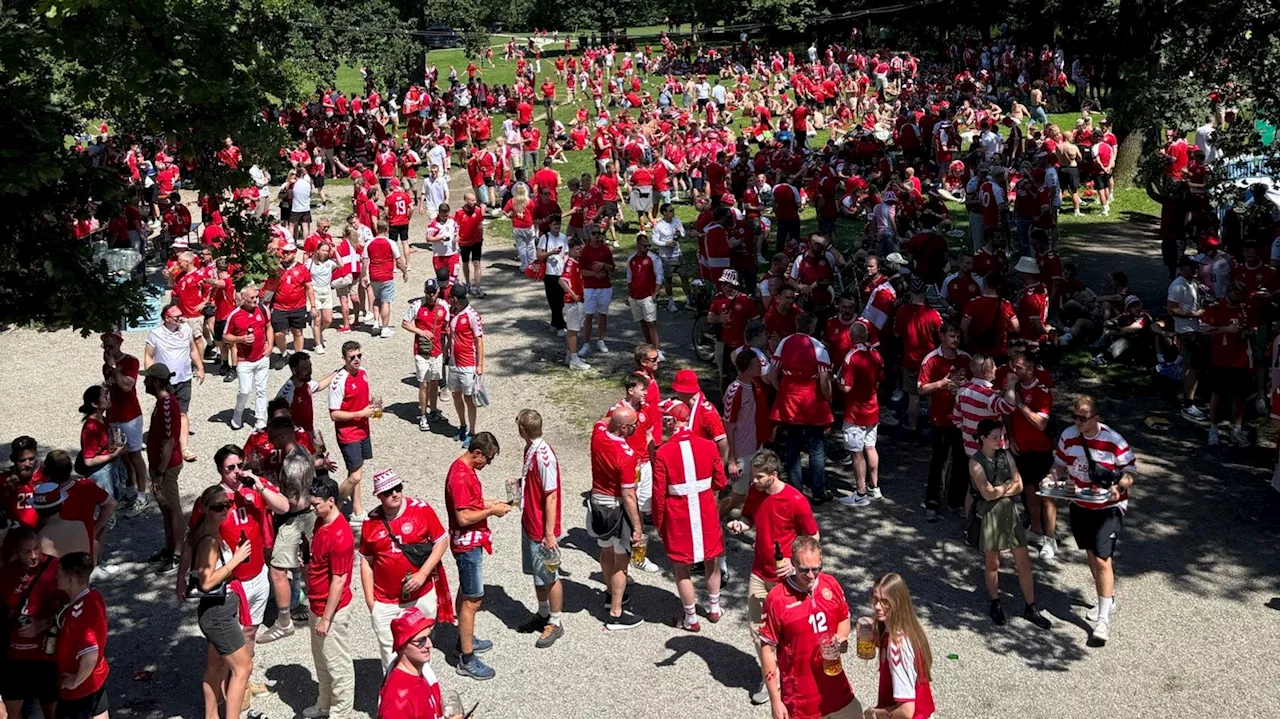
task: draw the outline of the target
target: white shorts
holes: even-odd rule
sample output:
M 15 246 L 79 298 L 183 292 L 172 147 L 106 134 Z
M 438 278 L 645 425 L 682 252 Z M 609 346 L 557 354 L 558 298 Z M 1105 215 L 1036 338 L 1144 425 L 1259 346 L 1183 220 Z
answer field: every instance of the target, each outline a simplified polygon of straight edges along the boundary
M 415 354 L 414 360 L 415 372 L 415 377 L 419 383 L 426 381 L 435 381 L 443 379 L 443 355 L 438 355 L 430 357 Z
M 746 496 L 750 490 L 752 474 L 751 462 L 755 455 L 755 453 L 745 456 L 741 456 L 737 458 L 737 462 L 739 469 L 739 478 L 731 486 L 731 493 L 741 496 Z
M 648 514 L 651 512 L 652 500 L 652 487 L 653 475 L 651 462 L 646 461 L 638 465 L 639 476 L 639 480 L 637 484 L 637 493 L 638 507 L 641 514 Z
M 126 422 L 115 422 L 111 423 L 111 428 L 120 430 L 124 437 L 126 452 L 137 452 L 142 450 L 143 446 L 143 416 L 139 415 L 133 419 Z
M 242 584 L 250 611 L 251 626 L 257 626 L 262 623 L 267 603 L 272 594 L 268 570 L 265 565 L 255 578 L 242 582 Z
M 314 288 L 315 304 L 313 309 L 317 310 L 330 309 L 334 307 L 335 290 L 331 286 L 323 288 Z
M 633 319 L 638 322 L 656 322 L 657 312 L 657 304 L 652 296 L 641 298 L 629 298 L 630 307 Z
M 582 330 L 585 315 L 584 304 L 580 302 L 566 303 L 562 311 L 567 331 L 578 332 Z
M 612 288 L 586 288 L 584 291 L 584 296 L 585 314 L 596 314 L 607 315 L 613 292 Z
M 475 368 L 459 368 L 450 366 L 446 384 L 448 391 L 459 393 L 466 396 L 470 396 L 474 394 L 476 385 L 476 377 Z
M 866 448 L 876 446 L 879 425 L 861 426 L 845 423 L 843 427 L 843 436 L 846 449 L 851 452 L 862 452 Z

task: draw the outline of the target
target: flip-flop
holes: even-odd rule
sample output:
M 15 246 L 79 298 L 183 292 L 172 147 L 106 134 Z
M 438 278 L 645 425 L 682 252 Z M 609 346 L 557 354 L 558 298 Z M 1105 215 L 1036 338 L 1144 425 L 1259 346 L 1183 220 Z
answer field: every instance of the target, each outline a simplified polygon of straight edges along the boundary
M 1149 429 L 1160 432 L 1168 432 L 1171 426 L 1170 421 L 1162 417 L 1154 416 L 1147 416 L 1144 421 L 1145 426 Z

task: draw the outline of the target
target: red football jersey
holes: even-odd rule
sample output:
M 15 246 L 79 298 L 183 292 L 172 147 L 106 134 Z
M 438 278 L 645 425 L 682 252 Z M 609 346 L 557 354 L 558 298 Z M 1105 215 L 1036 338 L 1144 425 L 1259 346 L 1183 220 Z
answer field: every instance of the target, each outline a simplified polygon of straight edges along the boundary
M 457 519 L 457 510 L 485 510 L 485 503 L 482 486 L 476 471 L 466 465 L 460 458 L 454 460 L 448 470 L 445 486 L 445 499 L 451 543 L 451 550 L 456 554 L 464 553 L 479 547 L 491 552 L 491 532 L 486 518 L 468 526 L 462 526 Z
M 847 676 L 843 671 L 833 677 L 824 673 L 819 641 L 826 637 L 833 636 L 839 624 L 850 616 L 843 590 L 834 578 L 826 574 L 820 574 L 809 592 L 802 592 L 789 580 L 785 580 L 771 589 L 763 604 L 763 621 L 760 632 L 761 640 L 776 647 L 782 700 L 793 719 L 816 719 L 844 708 L 855 698 Z
M 406 575 L 417 570 L 405 557 L 388 532 L 388 526 L 401 545 L 427 543 L 432 544 L 446 540 L 446 532 L 434 509 L 425 501 L 404 496 L 400 514 L 383 522 L 383 510 L 379 506 L 363 522 L 358 552 L 369 561 L 372 569 L 375 601 L 386 603 L 401 603 L 402 583 Z M 416 600 L 434 587 L 427 581 L 411 599 Z
M 752 574 L 768 582 L 776 582 L 775 559 L 775 548 L 780 549 L 786 559 L 791 557 L 791 544 L 799 536 L 816 536 L 819 530 L 809 502 L 795 487 L 782 481 L 780 491 L 773 494 L 766 494 L 753 487 L 749 490 L 742 511 L 742 518 L 755 524 L 755 535 Z
M 321 617 L 325 611 L 333 577 L 344 574 L 343 587 L 339 602 L 338 610 L 348 605 L 352 601 L 351 585 L 354 563 L 354 538 L 349 522 L 340 514 L 334 521 L 323 525 L 317 524 L 310 542 L 310 559 L 307 569 L 307 595 L 312 616 Z
M 242 535 L 250 543 L 251 551 L 249 558 L 234 569 L 233 578 L 247 582 L 257 577 L 265 568 L 264 550 L 267 537 L 266 533 L 271 521 L 270 512 L 261 493 L 257 489 L 244 486 L 232 491 L 224 486 L 233 504 L 219 528 L 219 535 L 223 542 L 233 549 L 240 544 Z M 196 528 L 205 516 L 203 506 L 198 502 L 194 505 L 189 522 L 189 528 Z
M 83 698 L 93 694 L 102 688 L 109 674 L 109 667 L 106 660 L 108 633 L 107 615 L 102 595 L 96 589 L 88 588 L 68 603 L 59 613 L 57 619 L 60 629 L 55 656 L 59 674 L 63 676 L 78 674 L 81 657 L 91 651 L 97 651 L 98 657 L 95 666 L 88 678 L 78 686 L 69 689 L 59 686 L 59 698 L 64 701 Z

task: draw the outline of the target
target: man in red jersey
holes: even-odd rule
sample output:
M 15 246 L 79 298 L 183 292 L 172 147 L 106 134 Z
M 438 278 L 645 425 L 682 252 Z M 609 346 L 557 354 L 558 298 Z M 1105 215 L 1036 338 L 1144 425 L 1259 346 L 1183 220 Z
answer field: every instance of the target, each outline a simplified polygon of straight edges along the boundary
M 408 233 L 410 221 L 414 213 L 415 205 L 413 196 L 403 188 L 399 179 L 393 178 L 390 182 L 391 190 L 384 201 L 388 217 L 389 232 L 388 238 L 399 246 L 401 256 L 405 259 L 405 268 L 409 266 L 410 255 L 408 243 Z
M 627 439 L 637 430 L 637 413 L 628 406 L 614 409 L 606 420 L 598 421 L 593 428 L 591 440 L 592 484 L 587 525 L 588 534 L 597 540 L 600 551 L 601 574 L 608 591 L 609 609 L 604 628 L 613 632 L 639 627 L 644 621 L 625 609 L 627 580 L 626 573 L 633 546 L 642 540 L 642 526 L 636 493 L 637 458 Z
M 109 719 L 109 706 L 105 684 L 110 671 L 106 658 L 108 638 L 107 613 L 103 596 L 89 585 L 93 559 L 88 553 L 73 552 L 58 559 L 57 588 L 70 599 L 56 616 L 54 622 L 59 628 L 55 657 L 59 677 L 58 706 L 56 716 L 71 719 Z
M 3 475 L 3 482 L 0 486 L 0 495 L 3 499 L 3 512 L 9 526 L 36 529 L 39 523 L 39 515 L 31 504 L 36 486 L 44 481 L 39 465 L 37 441 L 32 437 L 23 435 L 16 438 L 10 444 L 10 457 L 13 467 Z M 5 544 L 6 550 L 12 546 L 7 540 Z
M 611 160 L 605 162 L 603 171 L 596 179 L 596 187 L 600 190 L 602 203 L 599 215 L 606 232 L 614 247 L 619 247 L 615 224 L 621 216 L 619 208 L 620 198 L 619 188 L 621 181 L 615 164 Z
M 535 648 L 550 648 L 564 633 L 562 621 L 563 589 L 558 568 L 562 497 L 561 468 L 557 455 L 543 437 L 541 415 L 535 409 L 523 409 L 516 417 L 517 429 L 525 444 L 521 481 L 523 486 L 521 496 L 522 572 L 532 577 L 538 606 L 537 612 L 518 631 L 539 634 Z
M 455 212 L 453 217 L 458 229 L 458 243 L 460 254 L 460 261 L 465 281 L 475 296 L 481 298 L 485 296 L 482 286 L 482 266 L 484 207 L 477 203 L 475 193 L 468 192 L 463 194 L 463 204 Z
M 351 498 L 355 515 L 363 514 L 363 499 L 358 488 L 363 475 L 362 469 L 365 462 L 373 459 L 369 418 L 382 406 L 375 407 L 371 398 L 367 372 L 362 367 L 363 352 L 360 343 L 349 340 L 342 345 L 343 368 L 334 374 L 329 386 L 328 399 L 329 414 L 335 425 L 335 437 L 348 474 L 341 484 L 344 496 Z
M 156 574 L 166 574 L 179 567 L 178 555 L 183 552 L 181 523 L 183 515 L 178 480 L 178 476 L 184 464 L 179 441 L 181 429 L 181 409 L 170 382 L 172 374 L 164 364 L 156 363 L 141 373 L 146 392 L 157 399 L 147 434 L 147 447 L 150 482 L 161 514 L 165 540 L 164 547 L 148 559 L 148 563 L 158 563 Z
M 276 399 L 282 399 L 289 404 L 289 414 L 294 424 L 305 432 L 313 444 L 319 436 L 315 428 L 313 395 L 327 389 L 334 375 L 332 373 L 319 380 L 312 379 L 313 374 L 311 356 L 304 351 L 290 356 L 289 365 L 291 376 L 280 388 L 276 395 Z
M 860 507 L 869 505 L 872 499 L 879 499 L 882 495 L 878 485 L 879 456 L 876 447 L 880 417 L 878 390 L 884 376 L 884 363 L 878 351 L 867 342 L 866 326 L 856 322 L 850 329 L 850 338 L 854 345 L 842 361 L 838 381 L 844 393 L 843 439 L 845 448 L 851 455 L 856 494 L 840 498 L 840 503 L 846 506 Z
M 920 406 L 919 377 L 922 360 L 938 346 L 938 331 L 944 322 L 936 310 L 926 304 L 926 283 L 922 277 L 913 276 L 908 283 L 909 301 L 900 307 L 894 317 L 894 333 L 900 340 L 902 348 L 902 387 L 908 398 L 907 423 L 910 434 L 916 436 Z
M 351 714 L 355 690 L 354 665 L 350 649 L 351 582 L 354 562 L 354 537 L 349 523 L 340 510 L 341 495 L 337 483 L 327 477 L 315 477 L 309 489 L 311 508 L 316 517 L 314 530 L 310 543 L 310 560 L 307 567 L 306 588 L 310 612 L 311 651 L 316 670 L 319 697 L 313 706 L 303 711 L 303 716 L 319 716 L 346 717 Z
M 637 483 L 636 492 L 638 509 L 641 517 L 648 518 L 652 513 L 653 479 L 650 447 L 660 445 L 662 438 L 661 402 L 658 398 L 657 381 L 640 370 L 626 376 L 623 381 L 624 397 L 611 407 L 603 419 L 607 421 L 618 410 L 625 408 L 635 412 L 637 419 L 637 428 L 627 439 L 627 443 L 634 453 L 637 461 Z M 642 562 L 632 564 L 637 569 L 651 573 L 659 573 L 661 568 L 646 556 Z M 650 413 L 649 408 L 650 398 L 658 409 L 658 413 Z M 652 422 L 657 422 L 657 439 L 653 439 Z M 653 353 L 650 347 L 646 352 Z
M 1003 388 L 1005 401 L 1015 408 L 1009 419 L 1010 448 L 1020 475 L 1031 479 L 1024 489 L 1024 502 L 1030 516 L 1031 541 L 1041 538 L 1040 559 L 1053 559 L 1057 552 L 1056 533 L 1056 504 L 1053 499 L 1037 496 L 1038 483 L 1033 480 L 1046 476 L 1052 465 L 1052 440 L 1046 432 L 1053 406 L 1053 390 L 1038 379 L 1036 363 L 1022 350 L 1014 350 L 1010 361 L 1011 371 Z
M 1024 283 L 1024 287 L 1017 293 L 1016 310 L 1020 336 L 1033 351 L 1049 339 L 1048 315 L 1049 307 L 1049 291 L 1041 280 L 1040 267 L 1035 258 L 1024 256 L 1019 259 L 1014 268 Z
M 309 326 L 308 307 L 316 307 L 314 289 L 310 270 L 298 260 L 298 247 L 292 241 L 282 246 L 282 257 L 276 273 L 264 283 L 262 290 L 264 299 L 271 308 L 271 322 L 282 360 L 287 360 L 290 354 L 285 334 L 292 334 L 293 342 L 292 352 L 301 352 L 303 348 L 303 330 Z
M 362 285 L 371 288 L 373 300 L 373 330 L 383 338 L 392 336 L 393 330 L 390 324 L 391 306 L 394 301 L 396 288 L 395 271 L 399 269 L 402 277 L 406 282 L 408 278 L 407 259 L 402 253 L 399 245 L 388 237 L 389 226 L 385 220 L 377 219 L 377 235 L 362 248 Z
M 392 624 L 395 617 L 405 610 L 414 609 L 433 619 L 450 622 L 454 621 L 454 609 L 442 562 L 448 547 L 447 534 L 434 509 L 426 501 L 405 496 L 401 480 L 392 469 L 384 469 L 373 475 L 373 492 L 379 503 L 363 522 L 358 551 L 365 560 L 361 564 L 361 584 L 384 671 L 395 659 Z M 418 548 L 413 558 L 423 560 L 420 565 L 411 560 L 403 548 L 413 546 Z
M 4 706 L 10 717 L 21 717 L 24 701 L 29 699 L 41 705 L 45 717 L 54 717 L 54 706 L 58 699 L 59 676 L 56 662 L 44 652 L 47 634 L 59 607 L 65 599 L 58 590 L 58 559 L 42 552 L 40 536 L 29 526 L 9 530 L 6 544 L 14 548 L 13 561 L 7 563 L 0 577 L 0 600 L 9 619 L 7 663 L 6 670 L 0 677 L 0 696 L 4 696 Z
M 445 416 L 438 408 L 439 385 L 443 377 L 443 354 L 450 313 L 448 303 L 439 297 L 439 284 L 433 276 L 424 282 L 423 296 L 412 301 L 402 321 L 402 328 L 414 335 L 413 355 L 415 376 L 419 386 L 419 431 L 429 431 L 431 422 L 445 422 Z
M 209 291 L 204 281 L 206 276 L 202 268 L 198 267 L 195 253 L 183 252 L 178 255 L 177 274 L 174 278 L 172 288 L 173 299 L 181 311 L 183 319 L 190 328 L 195 339 L 199 356 L 203 357 L 205 349 L 204 333 L 204 309 L 209 300 Z
M 1020 322 L 1012 304 L 1000 296 L 1004 283 L 1002 276 L 995 271 L 983 278 L 982 295 L 972 300 L 965 306 L 961 323 L 961 330 L 971 352 L 989 355 L 1002 363 L 1008 354 L 1008 336 L 1020 332 Z
M 379 697 L 377 719 L 445 719 L 443 698 L 438 680 L 429 663 L 432 645 L 430 635 L 436 620 L 423 615 L 418 609 L 410 608 L 395 617 L 391 623 L 392 645 L 395 652 L 395 662 L 383 681 Z
M 633 319 L 640 324 L 645 341 L 655 347 L 659 347 L 659 338 L 656 320 L 657 314 L 657 299 L 659 279 L 665 277 L 665 270 L 660 256 L 651 251 L 651 239 L 643 232 L 636 236 L 636 251 L 628 258 L 626 274 L 629 302 Z
M 612 250 L 605 242 L 602 234 L 592 232 L 585 246 L 583 246 L 577 259 L 580 264 L 583 289 L 583 322 L 580 346 L 577 353 L 580 358 L 585 358 L 592 349 L 603 354 L 609 353 L 605 342 L 607 331 L 609 306 L 612 298 L 612 277 L 616 268 Z M 592 339 L 593 324 L 598 331 L 593 345 Z
M 720 453 L 714 442 L 693 434 L 690 428 L 692 417 L 696 416 L 684 402 L 673 402 L 663 413 L 672 423 L 665 442 L 655 452 L 653 463 L 653 520 L 674 567 L 678 593 L 684 610 L 676 625 L 687 632 L 700 631 L 696 602 L 696 592 L 691 575 L 692 565 L 702 563 L 705 570 L 709 603 L 708 620 L 717 623 L 724 614 L 720 606 L 721 573 L 718 558 L 725 552 L 719 519 L 716 496 L 728 483 Z
M 760 654 L 762 670 L 774 717 L 794 719 L 858 719 L 864 713 L 844 670 L 832 675 L 824 671 L 823 643 L 834 643 L 840 652 L 846 651 L 851 628 L 850 612 L 841 586 L 832 576 L 822 573 L 822 555 L 816 537 L 802 536 L 793 541 L 791 562 L 794 572 L 769 591 L 764 603 Z
M 715 351 L 719 382 L 722 387 L 726 384 L 726 379 L 733 374 L 730 356 L 735 349 L 742 347 L 745 343 L 745 330 L 747 323 L 760 315 L 755 300 L 741 291 L 739 276 L 735 270 L 727 269 L 719 277 L 719 292 L 713 299 L 708 311 L 707 320 L 710 324 L 719 326 L 720 332 Z
M 950 471 L 947 494 L 949 507 L 962 507 L 964 493 L 969 484 L 967 462 L 961 431 L 952 421 L 956 391 L 971 377 L 969 353 L 959 350 L 960 333 L 955 324 L 943 324 L 939 331 L 939 347 L 923 358 L 918 379 L 918 390 L 921 395 L 929 398 L 929 417 L 932 428 L 932 446 L 925 501 L 925 516 L 927 521 L 936 522 L 943 497 L 943 470 L 950 459 Z
M 749 471 L 750 485 L 740 519 L 728 522 L 727 529 L 735 535 L 755 529 L 752 569 L 748 584 L 748 616 L 751 627 L 753 643 L 759 656 L 761 648 L 760 632 L 763 619 L 763 604 L 770 590 L 795 571 L 791 561 L 792 543 L 799 536 L 819 537 L 819 530 L 809 503 L 797 489 L 781 479 L 782 461 L 773 451 L 765 449 L 752 458 Z M 763 680 L 760 686 L 751 696 L 751 702 L 756 705 L 767 703 L 770 695 Z
M 259 303 L 259 289 L 251 285 L 242 289 L 239 295 L 239 304 L 228 316 L 222 339 L 234 349 L 238 388 L 235 407 L 230 422 L 232 430 L 239 430 L 243 425 L 243 414 L 251 392 L 255 398 L 255 429 L 265 428 L 267 417 L 267 381 L 269 374 L 269 363 L 270 349 L 274 342 L 274 332 L 265 309 Z
M 1240 447 L 1249 447 L 1249 438 L 1243 427 L 1245 398 L 1255 389 L 1253 355 L 1251 346 L 1252 336 L 1258 329 L 1252 324 L 1248 305 L 1244 302 L 1246 286 L 1238 280 L 1229 284 L 1225 297 L 1206 308 L 1201 319 L 1203 333 L 1207 335 L 1210 346 L 1209 372 L 1205 373 L 1212 388 L 1209 417 L 1209 446 L 1217 446 L 1219 442 L 1219 424 L 1226 412 L 1230 412 L 1232 441 Z
M 816 326 L 815 317 L 803 312 L 797 319 L 797 332 L 782 339 L 774 351 L 770 372 L 770 384 L 778 388 L 778 397 L 771 411 L 771 420 L 781 425 L 780 430 L 786 439 L 786 463 L 790 483 L 799 488 L 804 486 L 800 459 L 802 451 L 809 454 L 811 501 L 818 505 L 831 499 L 826 486 L 824 432 L 833 420 L 830 404 L 832 395 L 831 378 L 831 360 L 825 345 L 810 334 Z
M 146 493 L 148 475 L 143 452 L 143 423 L 142 412 L 137 393 L 137 382 L 141 364 L 138 358 L 122 352 L 123 336 L 115 331 L 102 334 L 101 341 L 103 349 L 103 376 L 111 398 L 111 404 L 105 416 L 112 429 L 123 436 L 125 449 L 123 459 L 128 475 L 126 492 L 123 499 L 127 509 L 134 513 L 140 513 L 149 506 Z
M 481 432 L 473 437 L 467 449 L 450 465 L 445 484 L 445 498 L 450 534 L 450 546 L 458 569 L 459 583 L 457 604 L 459 643 L 457 673 L 479 680 L 491 679 L 496 671 L 476 656 L 492 648 L 492 642 L 474 637 L 475 618 L 484 596 L 483 566 L 484 554 L 492 553 L 491 534 L 488 524 L 489 517 L 504 517 L 513 507 L 506 501 L 485 499 L 478 472 L 490 464 L 501 450 L 493 433 Z
M 478 312 L 470 303 L 467 286 L 454 284 L 449 291 L 450 312 L 449 323 L 450 349 L 447 387 L 450 391 L 460 427 L 454 439 L 466 446 L 476 431 L 478 409 L 474 397 L 477 385 L 484 373 L 485 361 L 483 320 Z

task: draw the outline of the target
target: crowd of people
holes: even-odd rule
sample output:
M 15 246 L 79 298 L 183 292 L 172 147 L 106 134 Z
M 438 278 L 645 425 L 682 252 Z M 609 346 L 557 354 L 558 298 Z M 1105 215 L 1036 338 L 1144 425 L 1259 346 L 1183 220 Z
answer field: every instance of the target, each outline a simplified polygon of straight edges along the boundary
M 1276 221 L 1215 225 L 1202 194 L 1216 117 L 1196 134 L 1207 145 L 1192 151 L 1177 133 L 1166 149 L 1169 195 L 1160 227 L 1174 279 L 1158 322 L 1119 271 L 1095 291 L 1056 253 L 1062 215 L 1110 209 L 1118 141 L 1093 106 L 1087 64 L 1008 41 L 960 44 L 930 58 L 839 42 L 796 51 L 748 42 L 720 48 L 662 37 L 657 45 L 555 47 L 556 40 L 503 47 L 517 81 L 492 87 L 482 77 L 493 53 L 382 94 L 371 83 L 356 97 L 322 87 L 308 103 L 267 113 L 296 135 L 277 165 L 251 163 L 249 186 L 226 198 L 199 198 L 200 224 L 183 205 L 173 147 L 109 146 L 105 157 L 134 183 L 133 200 L 106 223 L 110 243 L 164 249 L 172 295 L 140 358 L 123 353 L 120 333 L 102 335 L 104 383 L 85 390 L 80 455 L 55 450 L 40 458 L 32 437 L 15 438 L 5 483 L 7 599 L 12 623 L 5 700 L 10 714 L 37 700 L 51 717 L 106 717 L 106 609 L 93 588 L 116 571 L 101 557 L 117 514 L 161 510 L 164 543 L 149 560 L 195 608 L 208 648 L 203 691 L 206 718 L 237 716 L 265 687 L 251 678 L 254 649 L 308 625 L 320 699 L 302 715 L 344 717 L 352 712 L 352 579 L 357 570 L 385 675 L 378 715 L 390 719 L 463 715 L 429 666 L 435 622 L 457 623 L 457 674 L 481 681 L 497 675 L 474 628 L 484 598 L 484 555 L 494 550 L 489 520 L 520 512 L 522 571 L 531 577 L 538 606 L 525 627 L 545 650 L 563 638 L 562 467 L 533 408 L 514 418 L 524 457 L 522 479 L 501 498 L 484 498 L 478 474 L 499 454 L 500 425 L 484 417 L 483 253 L 488 223 L 509 221 L 522 273 L 544 285 L 551 326 L 564 340 L 567 367 L 586 371 L 591 353 L 606 354 L 614 285 L 624 281 L 631 315 L 643 335 L 616 402 L 592 428 L 587 532 L 597 540 L 609 632 L 640 626 L 627 592 L 628 571 L 660 571 L 649 544 L 661 542 L 683 611 L 671 624 L 687 633 L 723 619 L 725 534 L 754 534 L 747 610 L 763 678 L 750 699 L 781 717 L 929 717 L 933 712 L 930 647 L 901 576 L 884 575 L 869 592 L 874 617 L 853 618 L 838 579 L 823 570 L 821 538 L 812 508 L 834 500 L 855 512 L 886 496 L 923 503 L 930 523 L 954 513 L 965 540 L 980 551 L 991 622 L 1006 623 L 998 578 L 1002 553 L 1013 554 L 1027 623 L 1052 625 L 1037 605 L 1033 565 L 1059 555 L 1058 503 L 1068 502 L 1070 531 L 1095 580 L 1090 645 L 1111 640 L 1115 606 L 1114 556 L 1138 467 L 1128 441 L 1101 420 L 1102 403 L 1086 394 L 1070 397 L 1072 425 L 1055 432 L 1056 360 L 1070 348 L 1092 342 L 1095 367 L 1129 362 L 1182 380 L 1184 417 L 1209 424 L 1208 444 L 1220 444 L 1219 422 L 1230 412 L 1232 441 L 1247 446 L 1247 398 L 1267 408 L 1268 376 L 1254 368 L 1277 357 L 1270 309 L 1278 275 L 1260 249 L 1275 237 Z M 394 469 L 373 469 L 372 420 L 384 411 L 351 330 L 364 325 L 378 342 L 408 333 L 423 432 L 448 421 L 438 402 L 443 388 L 452 400 L 461 452 L 446 472 L 444 512 L 407 493 Z M 177 486 L 181 470 L 200 459 L 187 445 L 190 400 L 209 365 L 238 387 L 229 426 L 251 434 L 212 457 L 219 479 L 186 508 Z M 246 285 L 215 251 L 228 238 L 221 212 L 270 215 L 279 267 L 262 286 Z M 682 368 L 662 392 L 657 367 L 680 345 L 660 339 L 660 307 L 677 314 L 676 278 L 687 304 L 715 334 L 712 379 Z M 410 269 L 410 220 L 425 215 L 433 270 L 397 326 L 393 306 Z M 880 441 L 931 446 L 925 482 L 880 474 Z M 863 710 L 838 662 L 852 640 L 861 658 L 880 657 L 876 707 Z M 355 188 L 339 232 L 323 216 L 325 180 L 346 176 Z M 315 379 L 311 357 L 329 352 L 325 334 L 338 335 L 342 369 Z M 564 179 L 556 169 L 570 152 L 591 152 L 595 171 Z M 327 391 L 332 433 L 318 430 L 311 395 Z M 1048 114 L 1074 101 L 1083 112 L 1070 128 L 1050 122 Z M 832 492 L 828 460 L 850 469 L 849 493 Z M 246 163 L 230 138 L 218 160 L 238 170 Z M 145 431 L 138 385 L 156 401 Z M 448 187 L 455 168 L 466 176 L 460 202 Z M 1201 377 L 1210 388 L 1209 413 L 1197 407 Z M 945 203 L 964 202 L 965 233 Z M 675 213 L 686 202 L 698 213 L 688 227 Z M 1280 424 L 1280 394 L 1271 393 L 1270 418 Z M 705 578 L 706 606 L 700 608 L 694 574 Z M 272 372 L 289 376 L 269 400 Z M 270 169 L 285 173 L 272 202 Z M 809 207 L 818 231 L 801 232 Z

